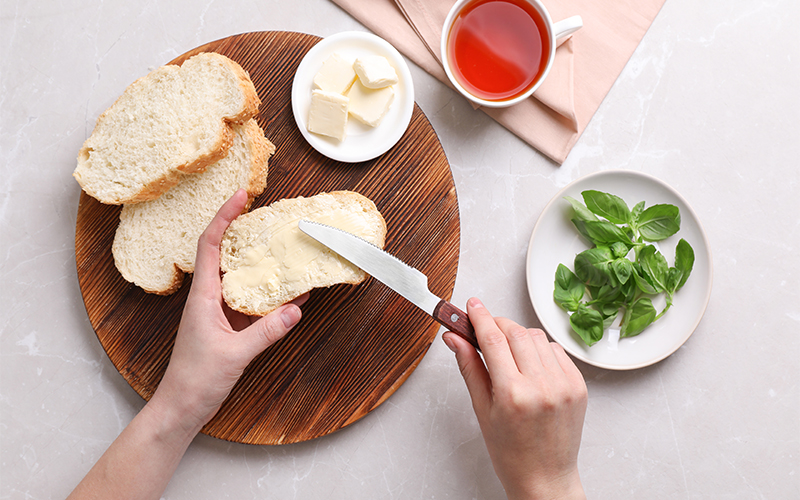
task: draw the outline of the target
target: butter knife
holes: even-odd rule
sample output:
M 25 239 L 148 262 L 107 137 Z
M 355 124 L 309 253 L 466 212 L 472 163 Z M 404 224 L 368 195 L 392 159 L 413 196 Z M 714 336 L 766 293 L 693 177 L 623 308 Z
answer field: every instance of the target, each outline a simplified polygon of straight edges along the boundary
M 398 293 L 446 327 L 466 340 L 477 349 L 479 348 L 473 327 L 466 313 L 449 302 L 434 295 L 428 288 L 428 280 L 426 275 L 376 246 L 352 234 L 336 228 L 308 220 L 300 220 L 298 225 L 301 231 L 321 243 Z

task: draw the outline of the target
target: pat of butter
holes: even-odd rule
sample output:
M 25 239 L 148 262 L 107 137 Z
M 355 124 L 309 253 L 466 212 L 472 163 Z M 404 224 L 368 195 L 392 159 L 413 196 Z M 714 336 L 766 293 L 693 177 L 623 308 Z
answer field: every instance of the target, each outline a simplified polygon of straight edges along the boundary
M 372 127 L 376 127 L 388 111 L 394 99 L 394 91 L 392 87 L 386 87 L 379 89 L 370 89 L 363 86 L 360 81 L 356 81 L 351 88 L 348 96 L 350 100 L 349 107 L 349 113 L 360 121 Z
M 334 53 L 323 62 L 322 67 L 315 76 L 313 80 L 313 88 L 329 92 L 341 94 L 345 94 L 356 79 L 356 75 L 352 61 L 347 61 L 339 53 Z
M 383 56 L 373 55 L 373 56 L 358 57 L 353 65 L 353 68 L 358 76 L 359 80 L 366 88 L 375 89 L 387 87 L 398 83 L 398 77 L 396 72 L 387 59 Z
M 314 90 L 312 94 L 307 127 L 310 132 L 335 138 L 342 142 L 346 136 L 346 128 L 348 116 L 349 98 L 340 94 L 336 93 L 319 90 Z

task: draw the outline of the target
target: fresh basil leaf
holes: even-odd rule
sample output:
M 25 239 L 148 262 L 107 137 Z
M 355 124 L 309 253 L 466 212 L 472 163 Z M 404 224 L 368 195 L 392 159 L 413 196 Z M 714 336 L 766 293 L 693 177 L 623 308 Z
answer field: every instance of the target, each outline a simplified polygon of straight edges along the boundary
M 608 315 L 602 314 L 603 318 L 603 327 L 604 331 L 609 328 L 610 328 L 617 316 L 620 308 L 616 308 Z
M 586 206 L 579 201 L 571 197 L 567 196 L 563 198 L 571 204 L 577 219 L 585 221 L 597 221 L 598 219 Z
M 598 311 L 588 307 L 584 304 L 581 304 L 577 312 L 573 313 L 570 317 L 570 323 L 573 329 L 587 345 L 591 346 L 598 342 L 602 337 L 603 333 L 603 320 L 602 315 Z
M 637 300 L 632 306 L 629 311 L 624 322 L 621 326 L 621 337 L 631 337 L 639 334 L 653 322 L 657 315 L 656 309 L 649 298 L 644 297 Z
M 576 311 L 585 293 L 585 286 L 574 273 L 562 264 L 559 264 L 556 272 L 555 279 L 554 300 L 561 308 L 567 311 Z
M 629 226 L 621 226 L 621 228 L 624 233 L 627 237 L 627 240 L 633 242 L 633 241 L 635 234 L 634 230 Z
M 631 213 L 626 203 L 619 197 L 615 195 L 594 190 L 588 190 L 581 193 L 587 208 L 592 212 L 602 217 L 615 224 L 628 224 L 631 220 Z
M 670 295 L 674 293 L 677 289 L 682 277 L 682 272 L 678 269 L 674 267 L 670 267 L 667 273 L 666 284 L 666 292 Z
M 571 220 L 574 226 L 580 235 L 593 245 L 596 246 L 601 243 L 594 240 L 591 233 L 587 230 L 586 225 L 588 221 L 583 220 L 575 218 Z
M 633 273 L 633 266 L 631 261 L 623 257 L 624 258 L 619 258 L 612 262 L 611 267 L 617 280 L 618 280 L 620 284 L 625 284 L 630 278 Z
M 562 290 L 556 289 L 554 292 L 554 300 L 559 307 L 565 311 L 577 311 L 580 302 L 573 299 L 569 294 Z
M 676 291 L 683 287 L 692 271 L 695 259 L 695 255 L 693 249 L 690 244 L 681 238 L 676 247 L 675 260 L 675 266 L 681 273 L 681 278 L 674 291 Z
M 600 311 L 602 316 L 606 318 L 610 317 L 615 318 L 619 312 L 620 304 L 616 302 L 611 303 L 607 303 L 600 305 L 598 310 Z
M 620 242 L 615 242 L 611 244 L 610 248 L 614 257 L 619 258 L 623 258 L 627 255 L 630 250 L 628 244 Z
M 606 284 L 609 280 L 609 265 L 614 259 L 609 247 L 599 246 L 594 248 L 586 250 L 576 255 L 574 263 L 575 274 L 585 285 L 600 286 Z
M 598 246 L 602 245 L 607 246 L 616 243 L 621 243 L 625 245 L 632 245 L 631 239 L 619 226 L 607 221 L 585 221 L 574 219 L 572 221 L 578 231 L 591 242 Z
M 649 279 L 640 266 L 634 265 L 634 271 L 633 275 L 636 286 L 644 293 L 649 294 L 657 294 L 658 292 L 655 286 L 651 283 Z
M 592 291 L 592 299 L 597 302 L 605 303 L 611 302 L 617 300 L 620 296 L 621 292 L 620 288 L 611 284 L 606 284 L 598 288 L 594 288 Z
M 631 225 L 638 225 L 639 219 L 643 211 L 645 206 L 645 202 L 641 201 L 635 205 L 631 211 Z
M 664 292 L 667 288 L 666 281 L 669 267 L 666 260 L 660 252 L 657 252 L 653 245 L 648 245 L 642 251 L 639 256 L 639 262 L 643 271 L 648 278 L 651 285 L 655 288 L 657 292 Z
M 676 233 L 680 228 L 681 220 L 679 210 L 676 206 L 667 204 L 659 204 L 651 207 L 643 211 L 638 220 L 638 230 L 643 239 L 647 241 L 660 241 L 669 237 Z
M 633 301 L 637 294 L 638 287 L 635 278 L 637 275 L 634 264 L 632 262 L 631 267 L 632 271 L 630 276 L 634 279 L 629 279 L 626 283 L 621 286 L 621 297 L 623 302 L 629 303 Z

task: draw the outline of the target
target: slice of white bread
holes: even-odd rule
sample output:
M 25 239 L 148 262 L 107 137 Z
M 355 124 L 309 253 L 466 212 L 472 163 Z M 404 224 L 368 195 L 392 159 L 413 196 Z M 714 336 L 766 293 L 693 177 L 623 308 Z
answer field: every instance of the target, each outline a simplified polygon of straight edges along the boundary
M 134 283 L 148 292 L 165 295 L 172 293 L 180 287 L 184 272 L 193 273 L 198 239 L 221 206 L 241 187 L 247 191 L 251 201 L 265 189 L 269 158 L 276 148 L 266 138 L 254 118 L 234 127 L 234 141 L 226 157 L 207 168 L 205 172 L 185 175 L 181 182 L 157 199 L 139 203 L 124 205 L 112 247 L 116 267 L 127 281 Z
M 358 284 L 366 278 L 366 273 L 317 241 L 308 236 L 298 228 L 298 220 L 305 219 L 333 226 L 354 234 L 382 248 L 385 243 L 386 223 L 373 202 L 362 195 L 348 191 L 337 191 L 304 198 L 284 199 L 240 216 L 227 229 L 221 244 L 221 261 L 223 298 L 232 309 L 251 315 L 265 315 L 287 302 L 315 288 L 331 286 L 340 283 Z
M 202 53 L 188 59 L 181 66 L 171 65 L 163 66 L 131 84 L 110 108 L 100 115 L 93 132 L 81 148 L 73 175 L 86 193 L 103 203 L 110 204 L 136 203 L 156 198 L 178 182 L 182 173 L 200 172 L 224 156 L 233 141 L 232 123 L 241 123 L 255 116 L 260 102 L 254 86 L 245 70 L 227 57 L 214 53 Z

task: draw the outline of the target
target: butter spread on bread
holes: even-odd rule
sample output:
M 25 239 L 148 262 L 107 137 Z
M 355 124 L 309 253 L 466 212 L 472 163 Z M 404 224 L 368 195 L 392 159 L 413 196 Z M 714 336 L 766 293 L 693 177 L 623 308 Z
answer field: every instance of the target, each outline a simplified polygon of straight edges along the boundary
M 170 65 L 162 66 L 131 84 L 110 108 L 101 114 L 91 135 L 81 148 L 73 175 L 87 194 L 106 204 L 127 204 L 154 199 L 176 184 L 184 173 L 200 172 L 225 156 L 233 141 L 232 124 L 243 122 L 255 116 L 260 102 L 254 86 L 245 70 L 227 57 L 214 53 L 201 53 L 190 58 L 180 66 Z
M 337 191 L 304 198 L 285 199 L 242 215 L 232 222 L 222 239 L 221 252 L 222 286 L 224 299 L 232 309 L 251 315 L 265 315 L 285 303 L 315 288 L 331 286 L 340 283 L 358 284 L 366 278 L 366 273 L 320 243 L 300 231 L 297 221 L 304 219 L 323 223 L 352 233 L 382 248 L 385 242 L 386 223 L 373 202 L 360 194 L 348 191 Z

